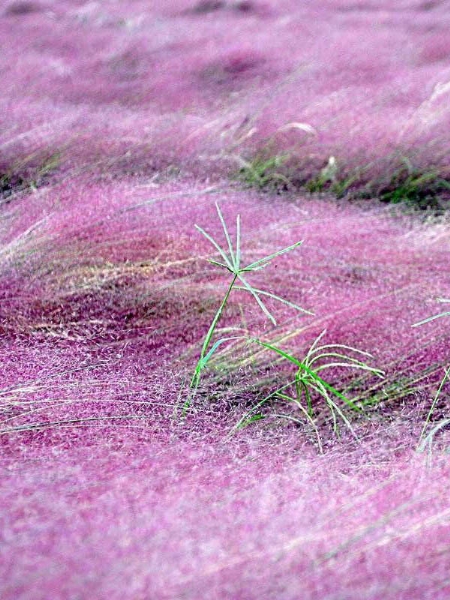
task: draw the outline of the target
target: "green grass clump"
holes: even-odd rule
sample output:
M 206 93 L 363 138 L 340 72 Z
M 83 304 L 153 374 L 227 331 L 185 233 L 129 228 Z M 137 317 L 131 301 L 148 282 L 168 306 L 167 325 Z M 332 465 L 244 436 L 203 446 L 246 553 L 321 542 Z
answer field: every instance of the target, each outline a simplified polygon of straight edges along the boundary
M 346 426 L 356 439 L 356 434 L 349 420 L 338 403 L 339 400 L 346 407 L 356 412 L 361 412 L 362 408 L 356 401 L 349 398 L 334 387 L 320 375 L 323 371 L 336 368 L 355 369 L 365 371 L 382 378 L 384 373 L 380 370 L 370 366 L 361 358 L 373 358 L 370 354 L 349 346 L 341 344 L 319 344 L 326 332 L 324 331 L 315 340 L 304 357 L 300 360 L 293 355 L 272 344 L 256 339 L 255 343 L 276 354 L 296 368 L 295 377 L 265 397 L 247 412 L 236 425 L 234 430 L 239 429 L 255 421 L 265 418 L 261 410 L 269 401 L 281 401 L 293 405 L 299 410 L 301 415 L 312 427 L 316 435 L 319 449 L 324 450 L 316 421 L 320 412 L 313 400 L 313 396 L 322 399 L 332 419 L 334 434 L 339 435 L 339 419 Z M 276 416 L 299 422 L 300 420 L 290 414 L 277 414 Z
M 262 190 L 269 189 L 275 190 L 280 189 L 288 189 L 292 187 L 290 179 L 282 172 L 282 168 L 289 159 L 289 155 L 282 155 L 278 154 L 271 156 L 264 153 L 257 154 L 250 162 L 240 158 L 241 167 L 237 175 L 237 177 L 244 185 Z
M 221 318 L 233 290 L 245 291 L 251 295 L 265 316 L 276 326 L 276 320 L 263 301 L 261 297 L 269 297 L 307 315 L 312 313 L 277 295 L 254 287 L 247 281 L 247 274 L 260 270 L 268 266 L 272 260 L 281 255 L 289 252 L 301 245 L 301 241 L 251 263 L 241 263 L 241 237 L 240 216 L 237 215 L 235 240 L 233 241 L 219 206 L 215 204 L 226 242 L 226 247 L 221 246 L 213 237 L 202 228 L 196 225 L 197 230 L 211 243 L 218 253 L 220 260 L 209 259 L 210 263 L 230 273 L 230 282 L 202 343 L 200 355 L 191 378 L 189 394 L 184 406 L 184 415 L 194 399 L 203 373 L 215 352 L 223 345 L 234 340 L 244 338 L 250 343 L 258 345 L 270 351 L 297 368 L 293 379 L 267 396 L 259 402 L 238 422 L 233 431 L 264 417 L 259 410 L 270 400 L 283 401 L 293 404 L 299 409 L 301 414 L 313 427 L 317 435 L 319 450 L 323 448 L 316 422 L 317 416 L 313 396 L 322 398 L 332 418 L 334 433 L 339 434 L 338 420 L 342 421 L 349 430 L 356 436 L 349 420 L 338 402 L 354 411 L 361 412 L 361 407 L 339 391 L 324 379 L 321 374 L 324 370 L 335 368 L 358 369 L 382 377 L 383 372 L 367 365 L 361 358 L 372 357 L 368 353 L 340 344 L 320 344 L 325 331 L 316 339 L 303 359 L 299 360 L 292 354 L 270 343 L 261 340 L 240 335 L 235 335 L 214 339 Z M 287 415 L 276 415 L 297 421 L 297 418 Z M 226 328 L 229 332 L 236 328 Z
M 381 201 L 395 204 L 403 202 L 421 209 L 432 208 L 440 208 L 439 198 L 450 191 L 450 182 L 439 174 L 438 169 L 431 169 L 427 171 L 416 169 L 407 158 L 403 158 L 401 167 L 394 172 L 389 182 L 378 191 L 378 195 Z

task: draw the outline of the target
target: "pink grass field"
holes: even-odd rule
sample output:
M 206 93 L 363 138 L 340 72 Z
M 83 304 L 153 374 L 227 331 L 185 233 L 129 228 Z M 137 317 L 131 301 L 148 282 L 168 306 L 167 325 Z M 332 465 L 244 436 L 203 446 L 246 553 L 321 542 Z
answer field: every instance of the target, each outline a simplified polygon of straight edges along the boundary
M 235 175 L 256 156 L 289 155 L 298 182 L 314 181 L 333 155 L 339 178 L 359 172 L 355 185 L 381 189 L 403 167 L 449 180 L 450 70 L 450 1 L 253 0 L 155 1 L 7 0 L 0 5 L 0 422 L 0 600 L 445 600 L 450 598 L 450 442 L 447 429 L 449 384 L 443 386 L 427 431 L 442 425 L 423 453 L 418 451 L 420 433 L 449 360 L 450 319 L 441 318 L 416 328 L 411 325 L 447 309 L 435 299 L 450 298 L 450 222 L 446 210 L 414 212 L 369 199 L 356 202 L 323 194 L 309 195 L 297 185 L 269 193 L 243 185 Z M 284 382 L 291 372 L 267 353 L 237 342 L 220 347 L 184 419 L 180 413 L 204 337 L 227 288 L 228 276 L 207 262 L 215 250 L 193 227 L 198 224 L 225 244 L 215 202 L 234 234 L 236 214 L 241 214 L 243 259 L 249 263 L 303 239 L 303 244 L 247 279 L 315 313 L 305 316 L 269 299 L 267 304 L 278 321 L 274 328 L 247 293 L 234 291 L 220 327 L 236 327 L 301 357 L 324 329 L 324 343 L 351 345 L 372 355 L 368 362 L 386 372 L 384 380 L 365 375 L 352 388 L 349 374 L 337 368 L 329 371 L 330 384 L 368 403 L 363 415 L 346 410 L 358 440 L 343 425 L 337 437 L 321 398 L 314 399 L 323 454 L 310 424 L 276 416 L 280 411 L 301 420 L 302 415 L 280 405 L 266 405 L 263 418 L 230 436 L 233 427 L 263 396 Z M 448 192 L 438 199 L 441 210 L 448 205 Z

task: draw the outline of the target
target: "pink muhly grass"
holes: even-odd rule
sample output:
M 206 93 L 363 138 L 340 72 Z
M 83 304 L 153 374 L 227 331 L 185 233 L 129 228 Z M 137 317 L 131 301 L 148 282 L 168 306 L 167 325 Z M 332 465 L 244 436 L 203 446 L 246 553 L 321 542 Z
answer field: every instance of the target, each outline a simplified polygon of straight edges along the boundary
M 287 1 L 278 4 L 250 2 L 247 10 L 238 10 L 234 2 L 226 2 L 212 12 L 188 10 L 185 2 L 149 4 L 136 1 L 125 9 L 116 1 L 105 6 L 31 3 L 36 9 L 21 15 L 5 8 L 0 23 L 5 52 L 1 54 L 6 85 L 3 94 L 5 108 L 14 111 L 14 130 L 23 130 L 23 120 L 32 131 L 38 122 L 47 128 L 47 141 L 82 135 L 84 151 L 101 138 L 113 146 L 120 135 L 131 149 L 142 143 L 158 158 L 187 164 L 201 174 L 198 162 L 219 174 L 236 169 L 236 158 L 248 159 L 275 135 L 274 154 L 292 153 L 299 171 L 296 178 L 305 181 L 315 178 L 331 156 L 335 156 L 343 179 L 359 173 L 356 187 L 381 179 L 398 168 L 398 157 L 408 156 L 419 171 L 448 168 L 445 135 L 448 123 L 448 71 L 445 60 L 450 47 L 444 33 L 448 13 L 440 2 L 428 8 L 418 3 L 365 5 L 358 9 L 343 1 L 300 4 Z M 307 123 L 317 132 L 313 137 L 294 129 L 279 131 L 291 122 Z
M 171 0 L 97 3 L 8 0 L 0 9 L 2 87 L 0 91 L 0 178 L 10 178 L 0 193 L 0 515 L 0 594 L 2 600 L 188 598 L 355 600 L 449 598 L 448 411 L 448 328 L 440 318 L 412 330 L 411 325 L 435 313 L 435 297 L 450 297 L 446 275 L 450 261 L 447 219 L 419 218 L 370 202 L 364 207 L 296 194 L 264 196 L 229 179 L 248 164 L 254 179 L 293 191 L 304 185 L 388 194 L 398 179 L 411 190 L 422 176 L 433 186 L 432 173 L 448 181 L 448 11 L 445 2 L 328 0 L 321 2 L 225 0 L 206 10 L 201 1 Z M 309 420 L 280 419 L 277 404 L 265 403 L 264 418 L 228 437 L 227 433 L 291 371 L 260 346 L 242 347 L 240 339 L 217 349 L 189 420 L 181 423 L 172 416 L 202 340 L 222 300 L 223 276 L 205 263 L 211 255 L 210 243 L 194 232 L 197 222 L 215 239 L 222 233 L 213 204 L 218 201 L 226 224 L 239 213 L 246 228 L 245 250 L 249 263 L 304 239 L 301 251 L 281 255 L 271 269 L 252 273 L 252 285 L 313 309 L 315 314 L 300 322 L 289 306 L 264 297 L 278 325 L 276 330 L 249 295 L 238 289 L 221 317 L 220 325 L 259 333 L 261 341 L 301 358 L 326 328 L 329 342 L 368 351 L 387 376 L 384 382 L 366 371 L 355 380 L 335 367 L 329 371 L 334 387 L 351 398 L 358 395 L 368 418 L 351 421 L 360 443 L 345 428 L 335 440 L 331 414 L 313 404 L 324 455 L 317 454 L 317 438 Z M 423 436 L 425 456 L 415 452 L 424 424 L 428 427 Z M 45 160 L 58 154 L 58 161 L 47 172 Z
M 447 595 L 447 469 L 436 447 L 430 471 L 411 453 L 424 417 L 419 405 L 397 404 L 385 397 L 370 423 L 354 424 L 362 441 L 358 448 L 345 434 L 338 446 L 330 437 L 324 440 L 325 458 L 318 458 L 305 431 L 268 418 L 221 444 L 222 439 L 244 412 L 232 392 L 199 405 L 183 428 L 171 419 L 181 380 L 216 309 L 220 279 L 204 264 L 210 253 L 208 241 L 192 235 L 194 222 L 205 223 L 216 238 L 220 232 L 213 203 L 216 194 L 194 185 L 168 184 L 143 191 L 127 183 L 87 185 L 82 182 L 21 199 L 16 213 L 9 212 L 11 226 L 20 236 L 25 206 L 41 212 L 53 206 L 44 227 L 48 240 L 30 237 L 25 248 L 18 243 L 2 263 L 2 291 L 8 303 L 8 334 L 2 338 L 2 419 L 2 450 L 7 474 L 0 491 L 5 513 L 2 595 L 7 599 L 29 597 L 38 582 L 37 598 L 92 594 L 99 598 L 143 595 L 197 598 L 212 593 L 224 598 L 336 598 L 336 588 L 355 598 L 420 598 L 431 590 L 437 599 Z M 406 216 L 393 219 L 380 209 L 361 213 L 356 207 L 300 201 L 286 205 L 281 198 L 263 199 L 248 192 L 220 191 L 220 202 L 226 222 L 239 211 L 246 227 L 246 251 L 252 261 L 272 251 L 275 231 L 281 247 L 305 238 L 301 252 L 279 256 L 280 268 L 255 273 L 258 289 L 269 284 L 296 303 L 315 307 L 316 315 L 301 326 L 293 320 L 289 307 L 274 307 L 284 343 L 301 350 L 325 325 L 332 340 L 376 351 L 378 361 L 394 384 L 403 359 L 405 374 L 420 376 L 421 369 L 446 359 L 446 345 L 435 323 L 411 331 L 410 322 L 421 318 L 434 293 L 443 293 L 441 272 L 447 260 L 445 224 L 423 225 Z M 274 331 L 245 300 L 247 324 L 270 335 Z M 235 296 L 223 325 L 229 327 L 245 297 Z

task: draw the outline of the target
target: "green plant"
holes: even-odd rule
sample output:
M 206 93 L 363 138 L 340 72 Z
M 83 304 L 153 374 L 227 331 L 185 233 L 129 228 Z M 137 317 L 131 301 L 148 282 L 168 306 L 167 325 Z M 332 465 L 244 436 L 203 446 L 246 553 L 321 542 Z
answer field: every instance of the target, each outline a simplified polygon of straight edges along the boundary
M 296 367 L 295 376 L 284 385 L 265 397 L 247 412 L 234 427 L 232 432 L 264 417 L 260 410 L 266 403 L 272 400 L 286 402 L 295 405 L 313 428 L 317 438 L 319 448 L 322 452 L 322 444 L 316 422 L 317 412 L 313 402 L 313 394 L 322 398 L 331 415 L 335 434 L 339 434 L 338 417 L 356 438 L 357 437 L 349 420 L 337 402 L 341 401 L 346 406 L 354 411 L 360 412 L 361 408 L 355 401 L 350 399 L 339 391 L 318 374 L 325 370 L 335 368 L 358 369 L 383 378 L 383 372 L 368 365 L 360 359 L 365 356 L 371 358 L 370 354 L 349 346 L 338 344 L 319 344 L 326 332 L 324 330 L 315 340 L 302 360 L 274 345 L 257 339 L 252 340 L 257 344 L 279 355 L 286 361 Z M 276 416 L 297 420 L 290 415 L 284 415 L 276 414 Z
M 269 297 L 301 312 L 308 314 L 312 313 L 272 293 L 255 288 L 247 281 L 246 274 L 260 270 L 266 267 L 274 258 L 291 251 L 301 245 L 301 241 L 248 264 L 241 266 L 241 237 L 240 216 L 237 215 L 235 239 L 234 245 L 218 204 L 216 203 L 217 213 L 222 226 L 227 246 L 227 250 L 223 247 L 209 234 L 202 228 L 196 225 L 196 229 L 213 245 L 223 262 L 217 260 L 209 259 L 209 263 L 224 269 L 230 273 L 231 279 L 225 294 L 207 332 L 202 345 L 199 358 L 190 382 L 190 388 L 191 392 L 185 404 L 185 409 L 189 408 L 193 395 L 198 387 L 202 373 L 207 366 L 210 359 L 219 346 L 240 336 L 236 336 L 221 338 L 213 342 L 213 338 L 220 320 L 228 302 L 231 293 L 233 289 L 244 291 L 250 293 L 266 317 L 276 326 L 276 320 L 262 300 L 261 296 Z
M 338 198 L 341 198 L 345 196 L 353 184 L 358 181 L 360 176 L 358 172 L 354 174 L 349 176 L 342 179 L 338 179 L 332 184 L 331 189 L 332 193 Z
M 292 185 L 290 181 L 279 169 L 289 159 L 289 155 L 283 155 L 277 154 L 269 157 L 266 152 L 260 152 L 250 162 L 242 158 L 238 159 L 241 166 L 237 177 L 246 185 L 250 187 L 255 187 L 259 189 L 271 188 L 275 188 L 280 185 L 288 188 Z
M 320 451 L 322 447 L 318 428 L 315 421 L 317 416 L 313 401 L 313 395 L 319 395 L 324 401 L 332 417 L 334 433 L 339 433 L 338 418 L 356 436 L 349 420 L 339 405 L 338 400 L 353 411 L 360 411 L 361 407 L 339 391 L 319 375 L 323 370 L 334 368 L 359 369 L 381 377 L 383 372 L 366 364 L 360 359 L 372 355 L 343 344 L 320 344 L 325 332 L 318 336 L 301 362 L 291 354 L 267 342 L 244 336 L 227 336 L 214 340 L 218 325 L 233 289 L 250 293 L 266 317 L 276 326 L 276 320 L 262 300 L 261 296 L 269 297 L 308 315 L 312 313 L 281 297 L 269 292 L 255 288 L 246 279 L 247 274 L 265 268 L 273 259 L 294 249 L 300 245 L 301 241 L 251 263 L 241 266 L 241 238 L 240 215 L 237 216 L 235 239 L 234 244 L 218 204 L 216 204 L 217 213 L 225 236 L 226 248 L 222 247 L 213 237 L 202 228 L 196 225 L 197 230 L 213 245 L 222 260 L 209 259 L 210 263 L 229 272 L 231 276 L 231 280 L 203 341 L 199 357 L 190 382 L 190 392 L 184 404 L 184 415 L 190 406 L 197 390 L 204 370 L 219 347 L 228 342 L 243 338 L 273 352 L 297 368 L 294 379 L 276 390 L 259 402 L 238 422 L 233 431 L 264 417 L 258 410 L 271 399 L 294 403 L 306 419 L 313 427 L 317 437 Z M 297 420 L 293 415 L 280 415 L 276 416 Z M 231 331 L 236 328 L 226 328 Z
M 338 198 L 343 197 L 349 190 L 351 186 L 361 178 L 363 168 L 357 169 L 346 175 L 339 169 L 338 164 L 334 156 L 330 156 L 325 167 L 323 167 L 317 175 L 306 182 L 305 187 L 309 193 L 319 193 L 328 190 Z
M 336 183 L 337 179 L 338 170 L 338 166 L 336 160 L 334 156 L 330 156 L 327 163 L 325 167 L 321 169 L 317 176 L 310 179 L 306 184 L 306 188 L 308 192 L 313 193 L 319 193 L 323 191 L 328 187 Z
M 438 170 L 433 168 L 427 171 L 418 169 L 414 167 L 410 160 L 403 156 L 402 164 L 393 174 L 390 180 L 379 189 L 377 194 L 383 202 L 396 203 L 404 202 L 418 207 L 423 209 L 429 207 L 439 208 L 439 196 L 450 191 L 450 182 L 445 178 L 440 175 Z

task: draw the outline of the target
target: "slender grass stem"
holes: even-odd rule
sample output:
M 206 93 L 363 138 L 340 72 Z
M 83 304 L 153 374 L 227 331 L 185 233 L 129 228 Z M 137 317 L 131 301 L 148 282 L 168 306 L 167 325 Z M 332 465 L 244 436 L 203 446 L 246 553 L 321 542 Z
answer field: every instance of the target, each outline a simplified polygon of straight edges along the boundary
M 432 443 L 435 433 L 439 430 L 450 421 L 446 419 L 440 423 L 425 437 L 425 434 L 444 385 L 448 379 L 450 374 L 450 367 L 444 370 L 444 375 L 437 390 L 419 437 L 418 451 L 421 451 L 428 440 L 431 454 L 432 448 Z M 443 317 L 447 317 L 450 316 L 450 312 L 445 312 L 432 316 L 412 325 L 412 327 L 417 327 Z M 438 298 L 437 301 L 441 303 L 450 303 L 450 299 L 446 298 Z
M 221 317 L 237 278 L 237 274 L 235 274 L 222 301 L 220 306 L 215 315 L 203 343 L 199 359 L 196 366 L 190 385 L 191 389 L 194 389 L 198 387 L 202 371 L 205 366 L 205 357 L 218 323 Z

